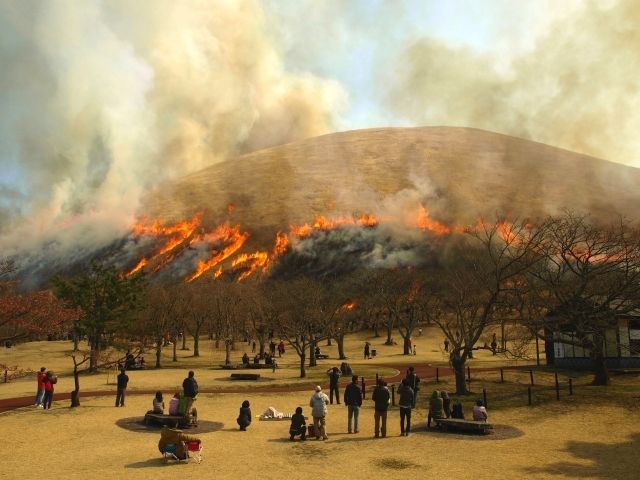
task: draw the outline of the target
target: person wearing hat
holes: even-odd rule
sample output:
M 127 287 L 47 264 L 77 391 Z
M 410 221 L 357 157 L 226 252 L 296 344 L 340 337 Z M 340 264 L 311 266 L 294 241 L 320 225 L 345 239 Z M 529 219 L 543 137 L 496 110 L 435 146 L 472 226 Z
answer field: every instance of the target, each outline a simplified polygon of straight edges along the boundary
M 320 386 L 315 386 L 315 392 L 310 399 L 310 407 L 312 407 L 312 415 L 314 423 L 314 432 L 317 440 L 326 440 L 329 438 L 326 434 L 326 416 L 328 412 L 327 406 L 329 403 L 329 399 L 326 394 L 323 393 Z

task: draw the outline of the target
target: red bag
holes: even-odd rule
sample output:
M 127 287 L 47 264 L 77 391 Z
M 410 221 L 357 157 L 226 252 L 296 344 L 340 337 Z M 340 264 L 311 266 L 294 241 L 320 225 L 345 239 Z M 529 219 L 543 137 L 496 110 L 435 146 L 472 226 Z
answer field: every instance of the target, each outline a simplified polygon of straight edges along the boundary
M 315 428 L 314 424 L 309 424 L 308 427 L 308 436 L 313 437 L 317 436 L 316 435 L 315 432 Z

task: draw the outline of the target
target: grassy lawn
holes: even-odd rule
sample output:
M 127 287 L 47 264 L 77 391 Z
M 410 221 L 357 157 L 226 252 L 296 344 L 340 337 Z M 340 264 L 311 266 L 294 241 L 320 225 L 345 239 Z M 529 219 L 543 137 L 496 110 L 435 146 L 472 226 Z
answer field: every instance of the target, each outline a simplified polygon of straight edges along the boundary
M 371 400 L 365 400 L 360 416 L 360 434 L 346 434 L 346 407 L 330 405 L 327 421 L 328 442 L 289 442 L 287 438 L 288 422 L 253 422 L 247 432 L 238 432 L 235 421 L 241 401 L 248 399 L 255 417 L 271 405 L 282 412 L 291 412 L 301 405 L 308 416 L 310 391 L 279 393 L 255 393 L 248 383 L 246 394 L 201 393 L 196 403 L 205 430 L 197 433 L 205 444 L 203 464 L 164 465 L 157 450 L 158 430 L 144 428 L 138 423 L 151 404 L 151 395 L 128 395 L 125 408 L 113 408 L 114 396 L 83 398 L 81 408 L 68 409 L 68 401 L 54 402 L 52 410 L 44 411 L 28 407 L 0 414 L 0 427 L 12 452 L 36 452 L 40 461 L 25 461 L 25 455 L 8 455 L 3 459 L 0 478 L 22 480 L 37 478 L 132 479 L 191 477 L 201 478 L 294 479 L 310 477 L 370 479 L 405 476 L 466 479 L 501 478 L 571 478 L 632 479 L 640 469 L 640 415 L 637 406 L 640 395 L 640 380 L 637 374 L 614 377 L 611 387 L 590 387 L 590 376 L 577 372 L 560 372 L 561 400 L 555 400 L 555 372 L 545 369 L 534 369 L 533 406 L 527 406 L 530 367 L 480 353 L 472 364 L 472 394 L 462 400 L 468 416 L 474 400 L 487 391 L 489 416 L 496 429 L 487 437 L 446 433 L 425 429 L 426 399 L 433 389 L 453 391 L 453 378 L 424 379 L 419 403 L 413 414 L 413 435 L 400 438 L 398 408 L 390 408 L 387 439 L 373 439 L 373 410 Z M 383 338 L 355 336 L 347 342 L 348 360 L 358 374 L 371 378 L 377 373 L 390 377 L 396 370 L 383 365 L 407 361 L 446 366 L 437 332 L 426 328 L 423 336 L 417 338 L 418 356 L 408 358 L 402 356 L 400 346 L 383 346 Z M 201 388 L 229 387 L 228 372 L 215 368 L 225 354 L 205 341 L 200 358 L 190 357 L 190 352 L 181 352 L 176 368 L 130 372 L 132 390 L 158 388 L 167 394 L 180 385 L 188 369 L 195 369 Z M 37 342 L 1 350 L 0 362 L 36 369 L 42 364 L 61 373 L 57 391 L 71 390 L 70 361 L 64 355 L 70 344 L 55 342 Z M 273 375 L 269 369 L 259 373 L 268 378 L 259 385 L 311 384 L 325 378 L 327 368 L 340 363 L 336 360 L 321 360 L 304 380 L 298 379 L 297 357 L 289 351 L 279 362 L 282 367 Z M 0 385 L 0 398 L 34 394 L 35 380 L 31 377 Z M 82 377 L 82 390 L 115 390 L 106 373 Z M 362 360 L 361 349 L 365 339 L 372 342 L 379 353 L 374 362 Z M 498 370 L 479 370 L 488 366 L 506 365 L 502 384 Z M 573 378 L 574 394 L 569 397 L 567 386 L 569 375 Z M 336 346 L 321 348 L 334 359 Z M 234 354 L 239 358 L 243 352 L 241 348 Z

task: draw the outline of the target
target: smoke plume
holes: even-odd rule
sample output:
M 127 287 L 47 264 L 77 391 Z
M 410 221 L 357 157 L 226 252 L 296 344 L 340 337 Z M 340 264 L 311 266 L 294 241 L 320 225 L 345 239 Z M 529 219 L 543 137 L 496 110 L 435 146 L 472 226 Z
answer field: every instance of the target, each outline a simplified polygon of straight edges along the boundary
M 640 165 L 640 138 L 637 134 L 640 123 L 640 90 L 637 86 L 637 79 L 640 75 L 640 3 L 631 0 L 585 2 L 572 17 L 556 21 L 535 43 L 533 48 L 507 61 L 503 58 L 462 47 L 456 47 L 425 36 L 407 47 L 387 76 L 386 106 L 401 118 L 415 124 L 475 127 L 522 137 L 630 165 Z
M 43 245 L 40 255 L 72 255 L 84 247 L 99 248 L 123 233 L 131 223 L 141 194 L 165 180 L 192 172 L 241 152 L 332 131 L 334 116 L 346 99 L 340 85 L 302 71 L 285 71 L 277 42 L 271 36 L 259 2 L 250 0 L 228 2 L 155 0 L 151 2 L 121 0 L 94 2 L 25 0 L 0 4 L 0 111 L 0 157 L 4 174 L 0 183 L 0 247 L 7 256 Z

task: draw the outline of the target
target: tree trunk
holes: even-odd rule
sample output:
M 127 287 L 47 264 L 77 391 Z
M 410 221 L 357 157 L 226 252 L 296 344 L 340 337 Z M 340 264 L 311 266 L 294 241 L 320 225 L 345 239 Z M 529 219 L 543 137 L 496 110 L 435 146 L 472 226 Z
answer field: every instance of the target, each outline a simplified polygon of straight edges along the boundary
M 93 373 L 97 371 L 98 356 L 99 348 L 99 338 L 96 334 L 96 337 L 93 337 L 90 342 L 90 360 L 89 371 Z
M 306 373 L 305 364 L 306 356 L 304 352 L 304 346 L 302 349 L 302 354 L 299 354 L 300 358 L 300 378 L 304 378 L 306 377 Z
M 411 355 L 412 353 L 412 349 L 411 340 L 409 336 L 403 336 L 403 354 L 406 355 Z
M 161 354 L 163 342 L 163 337 L 158 337 L 156 344 L 156 350 L 155 355 L 156 359 L 155 368 L 161 368 Z
M 329 337 L 327 337 L 327 346 L 332 346 L 332 339 L 329 335 Z
M 79 375 L 78 366 L 75 362 L 75 357 L 74 360 L 74 368 L 73 372 L 74 380 L 74 385 L 75 389 L 71 393 L 71 408 L 74 408 L 80 406 L 79 393 Z
M 339 334 L 336 338 L 336 339 L 338 350 L 339 359 L 342 360 L 346 360 L 347 358 L 344 351 L 344 339 L 345 335 L 343 334 Z
M 455 379 L 456 383 L 456 395 L 465 395 L 469 393 L 467 389 L 465 375 L 465 359 L 457 355 L 452 355 L 450 358 L 451 364 L 454 370 Z
M 592 384 L 598 386 L 605 386 L 610 384 L 610 377 L 604 354 L 604 335 L 598 335 L 596 334 L 593 342 L 593 346 L 591 350 L 591 355 L 593 364 L 594 376 Z
M 317 366 L 316 356 L 315 355 L 315 350 L 316 342 L 313 338 L 309 345 L 310 357 L 309 363 L 309 367 L 313 367 Z
M 186 351 L 184 350 L 188 350 L 186 343 L 186 335 L 184 331 L 183 330 L 182 339 L 182 345 L 181 350 Z
M 385 345 L 393 345 L 392 331 L 393 329 L 393 321 L 390 320 L 386 322 L 386 326 L 387 338 L 385 342 Z
M 231 362 L 231 343 L 233 343 L 229 340 L 225 340 L 225 365 L 229 365 Z
M 194 333 L 193 336 L 193 357 L 198 357 L 200 356 L 199 351 L 199 338 L 200 332 L 199 328 L 196 328 Z
M 376 315 L 374 319 L 373 328 L 373 333 L 376 338 L 380 337 L 379 328 L 378 316 Z

